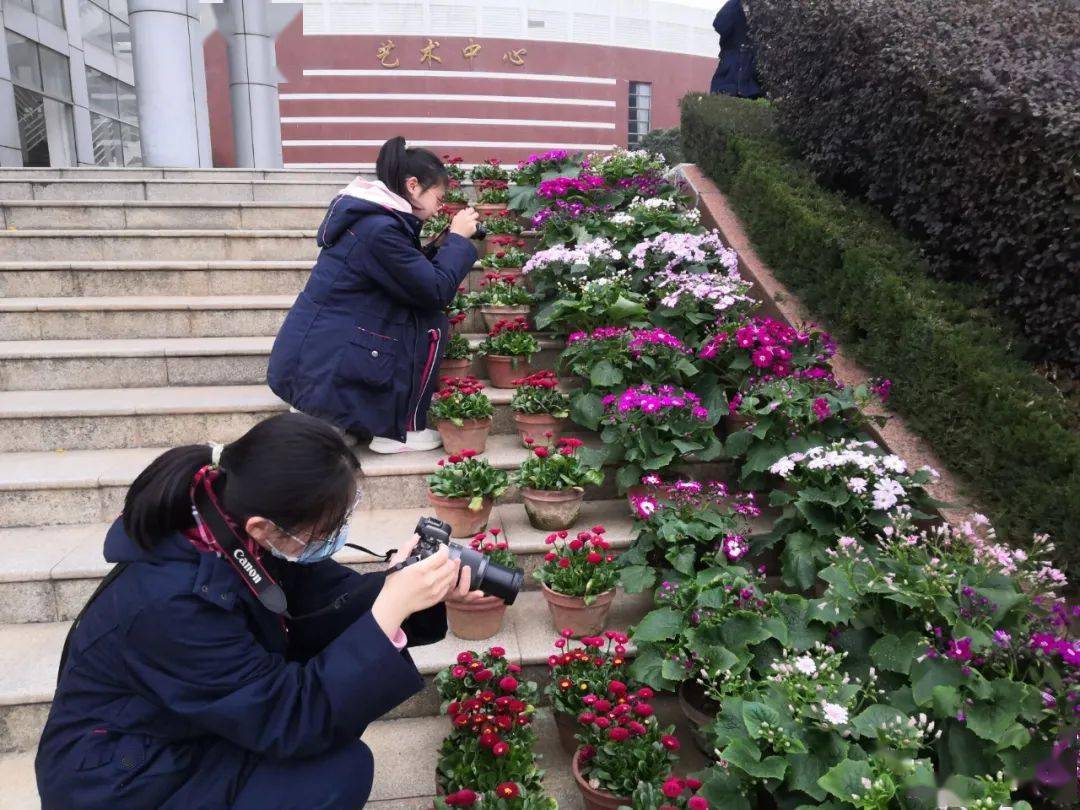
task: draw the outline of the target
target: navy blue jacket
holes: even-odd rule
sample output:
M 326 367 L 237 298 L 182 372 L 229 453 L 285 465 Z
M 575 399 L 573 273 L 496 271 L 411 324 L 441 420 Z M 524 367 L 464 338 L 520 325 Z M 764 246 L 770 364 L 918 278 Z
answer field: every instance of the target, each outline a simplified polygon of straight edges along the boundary
M 315 756 L 356 740 L 368 724 L 422 689 L 423 681 L 407 651 L 398 651 L 375 622 L 369 610 L 383 583 L 383 574 L 361 575 L 331 560 L 310 565 L 288 564 L 264 554 L 264 564 L 284 590 L 293 615 L 317 610 L 344 592 L 363 589 L 337 613 L 287 624 L 261 606 L 228 563 L 214 554 L 199 552 L 179 533 L 162 540 L 151 552 L 138 548 L 117 520 L 106 536 L 105 555 L 109 561 L 130 563 L 91 605 L 76 629 L 37 754 L 36 773 L 44 810 L 106 808 L 227 808 L 255 765 L 262 761 Z M 446 635 L 445 606 L 439 605 L 410 617 L 404 627 L 410 645 L 432 643 Z
M 711 94 L 723 94 L 754 99 L 762 94 L 755 73 L 755 52 L 741 0 L 728 0 L 714 18 L 713 27 L 720 36 L 720 53 L 718 66 L 712 79 L 710 90 Z
M 407 430 L 424 421 L 422 402 L 444 354 L 450 328 L 444 311 L 476 260 L 478 252 L 469 240 L 451 233 L 441 248 L 427 256 L 419 244 L 420 219 L 353 197 L 339 195 L 331 205 L 319 229 L 318 243 L 322 249 L 305 288 L 288 314 L 276 338 L 269 362 L 268 384 L 277 395 L 301 411 L 358 433 L 404 440 Z

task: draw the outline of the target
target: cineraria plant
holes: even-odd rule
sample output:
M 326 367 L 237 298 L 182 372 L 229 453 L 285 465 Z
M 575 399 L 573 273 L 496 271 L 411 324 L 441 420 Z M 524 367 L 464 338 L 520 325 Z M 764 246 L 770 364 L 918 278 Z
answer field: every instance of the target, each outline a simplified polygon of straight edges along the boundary
M 538 186 L 542 180 L 549 179 L 559 176 L 571 176 L 577 174 L 582 156 L 581 152 L 573 153 L 560 149 L 531 155 L 517 164 L 512 176 L 514 183 L 518 185 Z
M 698 570 L 716 565 L 744 561 L 749 553 L 752 521 L 762 514 L 753 493 L 731 493 L 725 483 L 717 481 L 676 480 L 665 485 L 657 474 L 649 473 L 642 480 L 653 491 L 631 496 L 631 502 L 639 530 L 630 547 L 621 557 L 621 583 L 627 592 L 636 593 L 653 586 L 656 578 L 655 564 L 659 555 L 676 573 L 692 577 Z
M 614 588 L 618 578 L 616 557 L 610 550 L 612 545 L 602 537 L 605 532 L 604 526 L 594 526 L 591 531 L 579 532 L 574 539 L 570 540 L 565 530 L 548 535 L 545 542 L 554 548 L 545 554 L 545 564 L 534 573 L 534 577 L 553 591 L 569 596 L 582 597 L 586 605 L 591 605 L 598 596 Z
M 484 216 L 483 225 L 488 234 L 495 236 L 517 236 L 521 234 L 522 227 L 516 214 L 509 210 L 503 210 Z M 518 246 L 523 247 L 525 243 L 521 242 Z
M 595 239 L 570 248 L 560 245 L 536 252 L 523 266 L 522 274 L 528 276 L 535 292 L 543 299 L 549 298 L 564 287 L 560 286 L 575 279 L 592 279 L 609 277 L 615 264 L 622 261 L 624 255 L 613 248 L 609 240 Z
M 585 699 L 592 698 L 592 705 L 578 715 L 579 732 L 576 736 L 582 744 L 578 756 L 583 778 L 594 788 L 628 798 L 641 782 L 661 786 L 670 773 L 681 743 L 674 735 L 674 727 L 661 728 L 652 705 L 653 691 L 647 687 L 632 693 L 625 686 L 618 694 L 607 697 L 608 692 L 587 694 Z
M 517 562 L 513 552 L 509 550 L 508 541 L 501 539 L 502 531 L 498 528 L 492 528 L 485 532 L 478 533 L 470 541 L 470 546 L 473 550 L 485 555 L 490 562 L 509 568 L 517 568 Z
M 479 347 L 478 352 L 485 355 L 524 357 L 527 363 L 532 356 L 540 351 L 540 346 L 535 336 L 529 332 L 527 320 L 523 317 L 518 317 L 513 319 L 505 319 L 497 321 Z
M 613 205 L 601 203 L 587 203 L 577 200 L 569 202 L 562 199 L 553 199 L 548 206 L 537 211 L 530 220 L 532 226 L 540 231 L 541 242 L 548 247 L 572 241 L 581 242 L 589 241 L 613 209 Z
M 591 236 L 600 236 L 608 238 L 621 250 L 628 252 L 642 242 L 665 232 L 680 233 L 701 233 L 700 214 L 697 208 L 684 209 L 674 200 L 655 197 L 649 199 L 635 198 L 625 209 L 603 217 L 597 217 L 588 223 Z
M 600 420 L 603 427 L 601 436 L 608 461 L 622 462 L 616 477 L 621 492 L 638 482 L 645 471 L 661 471 L 690 455 L 701 461 L 715 460 L 724 447 L 714 430 L 719 415 L 702 405 L 700 398 L 692 392 L 668 385 L 655 386 L 644 385 L 630 388 L 618 395 L 610 394 L 602 400 L 606 415 Z
M 698 353 L 706 368 L 715 373 L 728 388 L 736 391 L 748 384 L 795 375 L 801 378 L 832 378 L 827 363 L 835 352 L 835 344 L 829 334 L 812 327 L 797 329 L 782 322 L 768 317 L 734 314 L 729 318 L 720 318 Z
M 511 274 L 501 274 L 497 272 L 485 273 L 485 278 L 480 284 L 480 288 L 473 296 L 473 302 L 477 305 L 483 307 L 507 307 L 528 306 L 532 303 L 534 296 L 522 285 L 517 283 L 517 278 Z
M 551 702 L 554 713 L 576 717 L 582 712 L 590 709 L 595 703 L 598 695 L 609 695 L 614 698 L 634 688 L 626 676 L 626 645 L 629 641 L 627 634 L 609 630 L 600 635 L 583 637 L 580 641 L 581 647 L 572 647 L 573 628 L 565 628 L 554 642 L 557 652 L 548 657 L 549 681 L 543 692 Z M 586 702 L 585 697 L 591 694 L 593 698 Z
M 430 410 L 430 416 L 433 422 L 448 421 L 459 428 L 467 421 L 491 419 L 494 414 L 493 404 L 484 392 L 482 383 L 473 376 L 445 378 L 444 387 L 433 395 Z
M 497 498 L 504 494 L 508 486 L 508 476 L 505 471 L 492 467 L 488 460 L 477 458 L 474 450 L 465 450 L 460 453 L 438 461 L 438 470 L 427 477 L 427 482 L 432 493 L 439 496 L 449 498 L 469 498 L 468 508 L 473 511 L 479 511 L 483 506 L 484 500 Z
M 511 399 L 510 406 L 513 412 L 534 415 L 545 414 L 561 419 L 569 416 L 569 398 L 557 389 L 559 382 L 555 372 L 548 370 L 542 370 L 512 381 L 517 387 Z
M 572 437 L 562 437 L 556 441 L 556 447 L 534 446 L 522 462 L 519 468 L 511 477 L 511 481 L 516 487 L 547 491 L 562 491 L 570 489 L 583 489 L 586 485 L 597 486 L 603 482 L 604 475 L 601 469 L 585 466 L 577 456 L 577 450 L 584 442 Z M 527 438 L 526 443 L 532 445 L 534 440 Z
M 541 329 L 552 327 L 564 332 L 593 329 L 603 325 L 622 325 L 643 327 L 647 325 L 647 310 L 643 296 L 630 290 L 624 272 L 616 271 L 607 277 L 563 283 L 558 297 L 541 307 L 536 316 L 537 327 Z
M 613 185 L 619 181 L 647 174 L 661 176 L 669 169 L 663 155 L 651 153 L 646 150 L 629 150 L 618 148 L 609 152 L 588 154 L 582 163 L 582 169 L 602 177 Z
M 712 333 L 716 319 L 750 314 L 760 303 L 748 293 L 752 285 L 738 276 L 711 272 L 687 274 L 674 271 L 660 271 L 651 278 L 654 309 L 651 317 L 656 323 L 673 331 L 691 345 L 698 346 Z
M 724 276 L 738 276 L 738 257 L 735 251 L 725 245 L 716 230 L 703 233 L 664 232 L 643 241 L 635 246 L 630 252 L 628 258 L 640 277 L 646 278 L 660 272 L 686 274 L 717 273 Z
M 865 410 L 877 400 L 874 386 L 866 384 L 852 387 L 844 386 L 831 377 L 803 378 L 792 376 L 748 386 L 746 390 L 734 395 L 728 405 L 729 414 L 740 422 L 725 442 L 725 453 L 732 458 L 745 458 L 740 467 L 740 479 L 745 485 L 758 489 L 764 489 L 764 473 L 781 457 L 828 441 L 860 434 L 872 423 L 879 426 L 885 423 L 886 416 L 869 414 Z
M 514 268 L 520 268 L 529 260 L 529 254 L 523 251 L 524 241 L 512 236 L 493 236 L 491 241 L 495 249 L 486 253 L 480 260 L 481 265 L 486 268 L 497 268 L 501 269 Z
M 916 520 L 931 520 L 936 517 L 929 510 L 939 505 L 924 489 L 937 477 L 937 472 L 927 466 L 911 472 L 906 462 L 897 455 L 883 452 L 875 442 L 843 439 L 784 456 L 770 466 L 769 471 L 786 482 L 788 488 L 771 492 L 770 505 L 784 506 L 784 513 L 774 526 L 773 540 L 783 538 L 782 562 L 785 581 L 790 585 L 808 590 L 814 583 L 818 570 L 827 563 L 826 551 L 842 536 L 864 537 L 886 526 L 899 507 L 913 507 Z

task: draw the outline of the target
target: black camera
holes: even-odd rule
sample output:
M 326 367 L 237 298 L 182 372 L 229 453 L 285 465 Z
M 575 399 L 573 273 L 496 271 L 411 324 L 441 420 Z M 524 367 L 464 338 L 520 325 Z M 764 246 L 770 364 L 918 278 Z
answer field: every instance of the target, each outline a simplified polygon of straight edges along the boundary
M 425 559 L 438 551 L 441 545 L 447 545 L 451 559 L 460 559 L 462 564 L 471 570 L 470 588 L 481 590 L 484 594 L 501 598 L 508 605 L 513 604 L 523 583 L 524 571 L 517 568 L 510 568 L 491 562 L 486 555 L 451 541 L 451 525 L 434 517 L 420 517 L 415 530 L 420 539 L 407 559 L 389 569 L 388 574 Z
M 478 240 L 482 240 L 487 237 L 487 233 L 486 229 L 482 224 L 478 224 L 474 233 L 471 239 Z

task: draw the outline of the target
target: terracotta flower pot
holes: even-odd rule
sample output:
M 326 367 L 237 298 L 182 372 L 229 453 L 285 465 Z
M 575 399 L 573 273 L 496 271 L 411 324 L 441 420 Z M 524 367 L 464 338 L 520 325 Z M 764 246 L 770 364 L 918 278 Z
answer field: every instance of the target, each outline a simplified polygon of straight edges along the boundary
M 493 499 L 485 498 L 480 510 L 473 511 L 468 508 L 470 498 L 448 498 L 436 495 L 429 491 L 428 496 L 429 503 L 434 507 L 437 517 L 451 525 L 451 536 L 456 538 L 471 537 L 486 529 L 493 503 Z
M 493 418 L 489 417 L 485 419 L 464 420 L 461 426 L 455 425 L 452 421 L 442 420 L 437 422 L 436 427 L 443 441 L 443 448 L 448 455 L 459 454 L 462 450 L 471 449 L 482 454 L 486 448 L 486 442 L 493 423 Z
M 534 528 L 547 531 L 557 531 L 570 528 L 579 516 L 585 490 L 579 488 L 557 491 L 540 490 L 522 487 L 521 491 L 525 508 L 531 524 Z
M 443 207 L 451 218 L 458 213 L 467 207 L 467 203 L 444 203 Z
M 501 628 L 506 608 L 505 602 L 498 597 L 488 596 L 476 602 L 466 603 L 447 602 L 446 607 L 448 624 L 451 632 L 461 640 L 480 640 L 487 639 L 497 634 Z
M 458 377 L 467 376 L 472 362 L 469 358 L 463 359 L 444 359 L 440 365 L 438 371 L 438 376 L 440 381 L 437 385 L 437 391 L 445 387 L 441 382 L 441 378 L 446 377 Z
M 495 214 L 507 209 L 507 203 L 478 203 L 473 206 L 481 218 Z
M 530 306 L 524 305 L 522 306 L 484 306 L 480 307 L 480 312 L 486 329 L 490 331 L 499 320 L 511 320 L 520 316 L 528 317 L 530 310 Z
M 606 619 L 615 595 L 614 588 L 598 595 L 595 601 L 589 605 L 585 605 L 583 597 L 568 596 L 554 591 L 542 584 L 542 592 L 550 610 L 555 631 L 559 631 L 565 628 L 572 628 L 574 638 L 596 634 L 605 627 Z
M 579 725 L 575 716 L 570 714 L 555 712 L 554 718 L 558 733 L 561 746 L 566 753 L 573 755 L 576 751 L 580 744 L 574 736 L 579 729 Z
M 621 797 L 600 789 L 591 787 L 581 770 L 581 752 L 579 748 L 572 759 L 572 770 L 575 781 L 582 796 L 586 810 L 614 810 L 623 805 L 631 805 L 631 797 Z
M 555 417 L 549 414 L 526 414 L 514 412 L 513 417 L 523 445 L 528 446 L 524 439 L 529 438 L 533 439 L 533 445 L 554 446 L 561 437 L 566 428 L 567 418 Z M 545 435 L 549 432 L 553 434 L 550 438 Z
M 490 383 L 494 388 L 511 389 L 516 388 L 513 380 L 527 376 L 533 372 L 530 364 L 524 356 L 485 355 Z
M 707 732 L 715 720 L 720 708 L 717 704 L 707 698 L 702 687 L 695 681 L 685 681 L 678 687 L 677 696 L 679 707 L 690 722 L 691 735 L 698 748 L 706 755 L 711 755 L 713 751 L 713 746 L 709 745 Z

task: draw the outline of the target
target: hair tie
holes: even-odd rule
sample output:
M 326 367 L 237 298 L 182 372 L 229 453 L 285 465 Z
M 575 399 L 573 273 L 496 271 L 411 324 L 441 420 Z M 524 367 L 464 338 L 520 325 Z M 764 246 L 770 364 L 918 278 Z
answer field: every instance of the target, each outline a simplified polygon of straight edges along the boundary
M 225 445 L 217 443 L 209 443 L 212 451 L 211 460 L 211 466 L 216 469 L 220 467 L 221 456 Z

